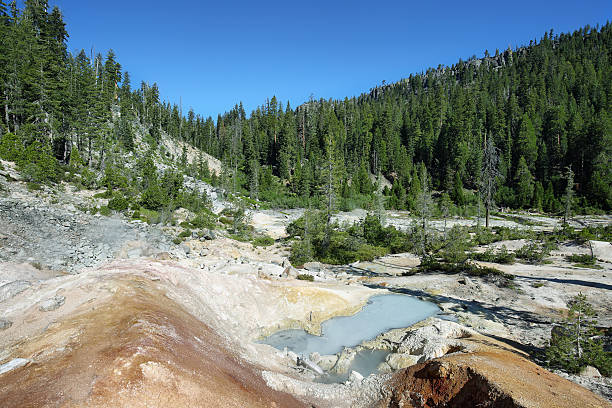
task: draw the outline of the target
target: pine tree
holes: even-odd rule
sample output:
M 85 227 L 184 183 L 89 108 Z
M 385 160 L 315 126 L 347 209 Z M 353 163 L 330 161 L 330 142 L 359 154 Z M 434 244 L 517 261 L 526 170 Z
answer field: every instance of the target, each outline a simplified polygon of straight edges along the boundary
M 420 171 L 420 183 L 422 188 L 417 201 L 417 210 L 420 218 L 421 238 L 420 243 L 421 257 L 426 258 L 428 251 L 428 225 L 432 212 L 433 202 L 429 188 L 429 179 L 425 165 L 422 164 Z
M 484 202 L 486 213 L 486 220 L 485 227 L 489 228 L 489 222 L 490 212 L 494 205 L 494 197 L 497 185 L 497 179 L 500 175 L 498 168 L 499 159 L 497 150 L 493 143 L 493 138 L 489 137 L 485 142 L 484 159 L 481 172 L 480 183 L 480 190 Z
M 534 186 L 533 185 L 533 178 L 526 162 L 525 158 L 521 156 L 518 165 L 515 179 L 516 181 L 516 185 L 517 203 L 519 207 L 524 208 L 528 207 L 531 203 L 533 195 Z
M 571 215 L 571 207 L 573 194 L 574 184 L 574 173 L 571 168 L 571 166 L 568 166 L 566 174 L 566 184 L 564 208 L 564 212 L 563 223 L 566 224 Z
M 465 205 L 465 196 L 463 188 L 463 184 L 460 176 L 458 172 L 455 172 L 454 177 L 453 187 L 451 197 L 456 204 L 461 207 L 461 206 Z
M 561 368 L 572 373 L 577 373 L 587 365 L 592 365 L 599 369 L 604 376 L 610 375 L 612 371 L 612 353 L 604 351 L 601 337 L 597 329 L 596 315 L 591 305 L 584 294 L 579 293 L 568 302 L 569 310 L 567 319 L 559 325 L 559 330 L 554 331 L 546 351 L 546 355 L 551 366 Z
M 535 164 L 537 157 L 537 141 L 534 127 L 531 120 L 527 114 L 525 113 L 522 118 L 517 143 L 517 158 L 523 157 L 530 171 L 531 172 L 535 170 Z

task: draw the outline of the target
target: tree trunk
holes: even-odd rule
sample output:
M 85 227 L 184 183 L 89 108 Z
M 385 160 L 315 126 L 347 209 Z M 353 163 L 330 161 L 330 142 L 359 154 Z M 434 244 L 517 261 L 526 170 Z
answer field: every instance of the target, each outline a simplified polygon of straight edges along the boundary
M 8 96 L 8 92 L 6 92 L 5 95 L 5 102 L 4 106 L 5 110 L 5 121 L 7 125 L 7 128 L 10 132 L 10 130 L 9 123 L 10 125 L 9 118 L 9 107 L 8 103 L 9 101 Z

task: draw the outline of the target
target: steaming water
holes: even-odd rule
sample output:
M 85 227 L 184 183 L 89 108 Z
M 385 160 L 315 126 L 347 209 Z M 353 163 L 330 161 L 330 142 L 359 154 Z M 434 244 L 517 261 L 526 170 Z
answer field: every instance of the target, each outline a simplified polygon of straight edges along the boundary
M 280 350 L 287 349 L 299 355 L 307 356 L 314 352 L 324 355 L 335 354 L 342 351 L 344 347 L 352 347 L 394 328 L 400 328 L 407 327 L 440 311 L 436 305 L 405 295 L 391 294 L 372 297 L 360 312 L 352 316 L 335 317 L 322 323 L 322 336 L 312 335 L 301 329 L 294 329 L 279 331 L 262 340 L 261 343 L 268 344 Z

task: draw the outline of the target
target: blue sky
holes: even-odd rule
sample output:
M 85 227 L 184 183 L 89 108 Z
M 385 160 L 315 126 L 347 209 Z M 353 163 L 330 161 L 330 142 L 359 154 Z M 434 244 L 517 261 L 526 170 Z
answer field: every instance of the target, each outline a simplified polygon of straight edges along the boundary
M 530 39 L 538 39 L 551 28 L 558 33 L 572 31 L 584 25 L 605 24 L 612 16 L 612 1 L 480 1 L 472 2 L 386 1 L 198 1 L 189 0 L 170 2 L 135 0 L 49 0 L 51 5 L 58 5 L 63 12 L 69 34 L 69 50 L 92 49 L 105 53 L 112 47 L 124 70 L 128 70 L 136 86 L 141 80 L 158 83 L 163 99 L 178 103 L 181 96 L 185 113 L 190 106 L 198 114 L 214 116 L 229 109 L 242 100 L 248 113 L 274 94 L 285 104 L 289 99 L 293 108 L 308 99 L 311 94 L 316 98 L 341 98 L 357 95 L 384 81 L 392 82 L 439 64 L 451 65 L 461 58 L 466 59 L 475 54 L 480 57 L 486 48 L 491 52 L 530 43 Z

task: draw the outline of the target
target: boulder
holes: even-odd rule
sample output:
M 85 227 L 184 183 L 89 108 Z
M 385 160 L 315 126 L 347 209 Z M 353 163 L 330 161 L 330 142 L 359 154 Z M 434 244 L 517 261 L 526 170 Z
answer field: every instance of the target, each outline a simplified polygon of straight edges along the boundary
M 283 276 L 290 278 L 295 278 L 299 275 L 299 271 L 293 267 L 291 266 L 289 266 L 285 268 L 283 272 Z
M 601 378 L 601 375 L 597 368 L 596 368 L 592 366 L 586 366 L 580 370 L 580 376 L 586 378 Z
M 393 370 L 389 365 L 388 363 L 384 362 L 383 362 L 378 365 L 377 370 L 380 373 L 391 373 Z
M 303 268 L 311 272 L 316 272 L 320 271 L 323 267 L 321 263 L 319 262 L 306 262 L 303 266 Z
M 351 371 L 350 375 L 349 376 L 349 382 L 353 384 L 357 384 L 361 383 L 364 378 L 359 372 L 355 371 Z
M 443 356 L 449 352 L 463 350 L 466 346 L 460 339 L 471 336 L 473 332 L 461 325 L 454 322 L 432 318 L 433 324 L 422 327 L 409 331 L 398 348 L 397 352 L 403 354 L 420 355 L 419 361 L 422 362 Z
M 386 362 L 392 370 L 397 370 L 411 366 L 418 363 L 420 356 L 413 355 L 407 354 L 393 353 L 386 358 Z
M 319 363 L 321 357 L 319 353 L 318 352 L 314 352 L 309 355 L 310 360 L 315 363 L 318 364 L 318 361 Z
M 298 357 L 297 362 L 298 365 L 306 368 L 311 370 L 320 375 L 324 374 L 324 371 L 316 364 L 307 358 L 304 358 Z
M 206 229 L 202 229 L 201 240 L 212 240 L 216 239 L 216 235 L 213 230 L 212 230 L 205 228 Z
M 13 323 L 10 321 L 6 319 L 2 318 L 0 318 L 0 330 L 5 330 L 11 327 Z
M 324 355 L 319 357 L 319 359 L 317 363 L 323 370 L 328 371 L 332 369 L 337 362 L 338 360 L 338 356 L 336 355 Z
M 295 364 L 297 364 L 299 358 L 297 354 L 292 351 L 286 351 L 286 356 L 291 359 L 291 361 Z
M 4 285 L 0 286 L 0 302 L 5 301 L 13 297 L 22 292 L 31 286 L 30 282 L 23 280 L 17 280 L 12 282 L 11 282 Z
M 55 310 L 62 306 L 65 302 L 65 297 L 60 295 L 56 295 L 55 297 L 48 299 L 44 300 L 39 306 L 39 310 L 46 312 Z
M 344 349 L 340 356 L 339 356 L 337 361 L 332 370 L 334 372 L 337 374 L 343 374 L 347 373 L 350 366 L 352 362 L 356 355 L 356 351 L 351 349 Z
M 269 263 L 271 264 L 262 264 L 259 268 L 262 274 L 265 275 L 269 276 L 280 277 L 284 274 L 284 270 L 281 266 L 273 264 Z

